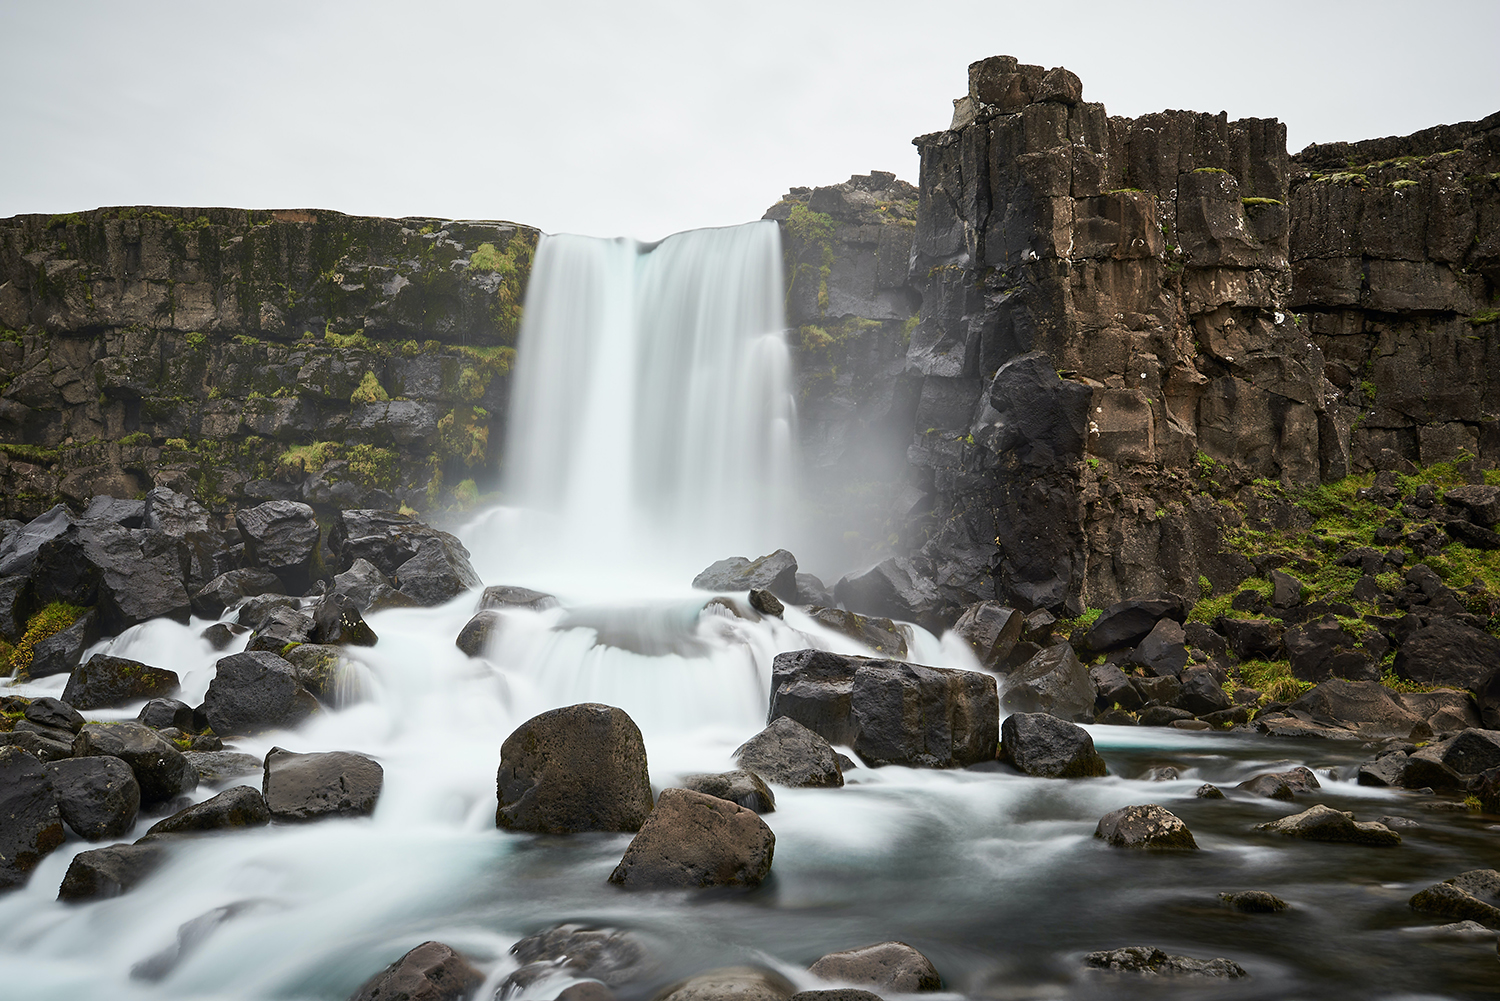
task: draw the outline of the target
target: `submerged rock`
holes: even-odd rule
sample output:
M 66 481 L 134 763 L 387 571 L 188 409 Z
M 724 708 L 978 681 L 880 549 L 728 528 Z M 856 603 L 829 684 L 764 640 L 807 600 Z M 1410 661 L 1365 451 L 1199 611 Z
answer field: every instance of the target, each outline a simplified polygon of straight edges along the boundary
M 1338 811 L 1320 804 L 1304 812 L 1259 825 L 1257 829 L 1315 841 L 1342 842 L 1384 846 L 1393 846 L 1402 843 L 1400 835 L 1381 824 L 1373 822 L 1356 823 L 1352 813 Z
M 820 624 L 859 641 L 877 653 L 897 658 L 905 657 L 909 651 L 905 632 L 891 619 L 864 615 L 836 608 L 813 606 L 809 610 L 810 616 Z
M 1196 850 L 1198 846 L 1186 825 L 1176 816 L 1158 804 L 1123 807 L 1104 815 L 1098 823 L 1094 836 L 1116 847 L 1147 849 L 1175 849 Z
M 1051 778 L 1097 777 L 1107 774 L 1107 765 L 1095 749 L 1091 736 L 1081 727 L 1049 715 L 1038 713 L 1014 713 L 1006 718 L 1001 728 L 1002 755 L 1026 775 Z
M 1199 960 L 1188 957 L 1170 955 L 1155 947 L 1138 946 L 1091 953 L 1084 959 L 1088 966 L 1094 969 L 1154 976 L 1178 977 L 1183 976 L 1235 979 L 1249 976 L 1242 966 L 1232 961 L 1222 958 Z
M 548 711 L 522 724 L 503 742 L 497 780 L 497 828 L 557 834 L 591 831 L 638 831 L 653 808 L 645 747 L 639 730 L 624 710 L 599 704 L 587 703 Z
M 937 970 L 928 958 L 915 948 L 903 942 L 889 941 L 825 955 L 811 965 L 810 972 L 821 979 L 869 986 L 880 990 L 904 994 L 942 990 L 942 982 Z
M 553 595 L 518 586 L 499 585 L 486 587 L 481 595 L 476 611 L 497 610 L 508 608 L 518 608 L 533 611 L 541 611 L 559 607 L 559 602 Z
M 462 652 L 471 657 L 479 656 L 490 641 L 491 637 L 496 635 L 504 619 L 499 612 L 489 609 L 480 609 L 463 628 L 454 643 Z
M 1256 890 L 1231 893 L 1219 893 L 1219 899 L 1230 909 L 1244 913 L 1274 913 L 1284 911 L 1287 907 L 1285 902 L 1269 892 Z
M 653 889 L 758 886 L 770 872 L 776 837 L 756 812 L 717 797 L 684 789 L 665 789 L 608 881 L 629 889 Z
M 738 764 L 772 782 L 795 787 L 838 787 L 844 785 L 842 771 L 832 746 L 818 734 L 788 717 L 782 716 L 772 721 L 766 728 L 736 749 L 734 756 Z
M 463 1001 L 484 981 L 484 974 L 447 945 L 429 940 L 411 950 L 368 981 L 350 997 L 350 1001 Z
M 519 940 L 510 950 L 519 966 L 503 983 L 498 994 L 509 997 L 539 980 L 556 975 L 593 978 L 609 988 L 616 988 L 638 982 L 647 977 L 654 968 L 640 939 L 635 934 L 607 928 L 590 928 L 577 924 L 564 924 Z
M 189 751 L 184 753 L 185 758 L 198 774 L 200 783 L 212 787 L 243 776 L 263 773 L 263 760 L 252 755 L 229 751 L 199 752 Z
M 373 814 L 383 786 L 383 768 L 371 758 L 350 752 L 327 752 L 299 754 L 274 746 L 265 758 L 263 794 L 270 816 L 279 821 L 311 821 L 334 817 L 368 816 Z

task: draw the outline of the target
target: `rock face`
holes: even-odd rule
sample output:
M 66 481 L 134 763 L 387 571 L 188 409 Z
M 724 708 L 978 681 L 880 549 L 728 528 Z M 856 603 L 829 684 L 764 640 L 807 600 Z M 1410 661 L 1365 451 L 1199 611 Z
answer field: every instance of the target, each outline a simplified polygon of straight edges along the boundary
M 503 742 L 497 780 L 497 828 L 557 834 L 591 831 L 639 831 L 653 807 L 645 748 L 639 729 L 624 711 L 600 704 L 582 704 L 546 712 L 524 723 Z
M 215 733 L 225 736 L 253 733 L 271 729 L 294 727 L 319 710 L 315 698 L 302 686 L 292 665 L 276 654 L 265 651 L 250 651 L 225 657 L 216 663 L 216 672 L 200 708 Z
M 772 782 L 795 787 L 839 787 L 843 785 L 843 776 L 836 752 L 819 734 L 788 717 L 782 716 L 773 720 L 766 728 L 736 749 L 733 755 L 742 768 L 749 770 Z
M 141 800 L 141 789 L 129 765 L 114 756 L 95 756 L 50 762 L 46 767 L 56 794 L 61 817 L 75 834 L 87 841 L 121 837 L 133 828 Z
M 726 886 L 757 887 L 770 872 L 776 837 L 755 812 L 718 797 L 682 789 L 665 789 L 608 881 L 629 889 L 666 889 Z
M 1024 774 L 1050 778 L 1071 778 L 1103 776 L 1108 773 L 1105 762 L 1095 749 L 1092 739 L 1081 727 L 1045 714 L 1016 713 L 1007 717 L 1001 728 L 1002 755 Z
M 1148 849 L 1197 849 L 1196 842 L 1185 824 L 1173 814 L 1157 804 L 1121 808 L 1106 814 L 1098 823 L 1094 836 L 1116 847 Z
M 773 670 L 769 721 L 788 716 L 832 743 L 848 745 L 869 765 L 899 764 L 918 767 L 961 767 L 993 759 L 998 736 L 999 703 L 994 678 L 979 673 L 833 654 L 827 651 L 805 650 L 776 655 Z
M 262 793 L 270 817 L 283 822 L 313 821 L 331 817 L 368 817 L 374 813 L 383 785 L 383 770 L 377 762 L 363 755 L 348 752 L 294 753 L 277 747 L 268 752 L 265 760 Z M 252 801 L 241 806 L 247 823 L 259 813 Z
M 171 696 L 179 690 L 179 679 L 175 672 L 149 666 L 132 660 L 97 653 L 71 674 L 61 700 L 79 709 L 92 709 L 116 707 L 135 701 Z
M 45 766 L 19 747 L 0 747 L 0 892 L 21 886 L 39 862 L 65 839 L 54 789 Z
M 870 986 L 876 990 L 904 994 L 942 990 L 942 981 L 931 961 L 915 948 L 903 942 L 891 941 L 824 955 L 810 967 L 811 974 L 827 980 Z
M 1258 826 L 1259 829 L 1308 840 L 1355 843 L 1382 846 L 1392 846 L 1401 844 L 1401 836 L 1380 823 L 1355 821 L 1352 813 L 1337 811 L 1320 804 L 1306 811 Z
M 430 941 L 417 946 L 367 982 L 351 997 L 350 1001 L 464 1001 L 483 981 L 484 975 L 461 955 L 442 943 Z

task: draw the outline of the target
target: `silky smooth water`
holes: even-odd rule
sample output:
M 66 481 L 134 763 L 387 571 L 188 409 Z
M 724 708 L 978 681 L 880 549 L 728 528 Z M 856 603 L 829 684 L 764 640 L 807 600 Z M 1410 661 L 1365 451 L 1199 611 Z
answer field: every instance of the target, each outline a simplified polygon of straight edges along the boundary
M 340 1000 L 407 949 L 432 938 L 457 948 L 488 973 L 484 1000 L 515 965 L 506 952 L 517 939 L 567 920 L 630 929 L 652 946 L 656 967 L 626 1000 L 715 966 L 759 962 L 813 988 L 805 966 L 825 952 L 900 938 L 932 957 L 952 993 L 991 998 L 1156 997 L 1166 984 L 1091 976 L 1080 965 L 1086 951 L 1146 943 L 1201 958 L 1230 957 L 1251 971 L 1247 981 L 1170 984 L 1174 997 L 1273 998 L 1492 997 L 1499 973 L 1493 944 L 1423 942 L 1401 929 L 1428 923 L 1404 903 L 1416 889 L 1469 868 L 1497 865 L 1496 836 L 1480 818 L 1429 812 L 1415 794 L 1365 788 L 1324 774 L 1324 791 L 1291 804 L 1259 799 L 1197 800 L 1192 793 L 1204 780 L 1227 786 L 1270 767 L 1346 765 L 1363 754 L 1344 745 L 1162 730 L 1092 727 L 1112 774 L 1099 780 L 1043 781 L 1000 770 L 853 769 L 843 789 L 777 789 L 775 862 L 769 882 L 750 893 L 626 893 L 606 882 L 630 835 L 533 836 L 495 829 L 495 774 L 504 737 L 536 712 L 588 700 L 624 707 L 644 732 L 653 786 L 668 787 L 684 773 L 732 768 L 732 750 L 764 726 L 773 656 L 807 646 L 868 653 L 791 607 L 783 620 L 740 618 L 688 587 L 694 573 L 717 557 L 767 553 L 790 531 L 794 419 L 781 325 L 780 253 L 774 223 L 672 237 L 657 247 L 551 236 L 540 245 L 522 336 L 507 486 L 511 505 L 483 513 L 461 532 L 486 583 L 534 586 L 558 595 L 562 608 L 508 612 L 493 646 L 471 660 L 452 642 L 475 608 L 472 593 L 439 608 L 388 610 L 368 616 L 380 643 L 350 652 L 349 703 L 294 730 L 232 741 L 237 750 L 357 750 L 382 762 L 386 782 L 374 817 L 182 838 L 160 870 L 122 897 L 75 906 L 54 899 L 71 856 L 93 846 L 72 838 L 38 867 L 25 889 L 0 897 L 0 998 Z M 1397 813 L 1423 823 L 1395 850 L 1306 843 L 1257 833 L 1253 826 L 1319 801 L 1364 818 Z M 217 661 L 197 622 L 144 624 L 96 647 L 179 672 L 186 702 L 201 701 Z M 1113 850 L 1090 837 L 1100 815 L 1122 805 L 1159 802 L 1186 820 L 1204 850 L 1158 856 Z M 912 661 L 978 670 L 963 643 L 909 627 Z M 1292 904 L 1282 915 L 1237 915 L 1218 906 L 1218 892 L 1269 889 Z M 14 688 L 20 695 L 61 694 L 63 677 Z M 1178 765 L 1179 781 L 1143 781 L 1152 764 Z M 532 988 L 520 1001 L 555 997 L 557 982 Z M 132 706 L 91 718 L 133 718 Z

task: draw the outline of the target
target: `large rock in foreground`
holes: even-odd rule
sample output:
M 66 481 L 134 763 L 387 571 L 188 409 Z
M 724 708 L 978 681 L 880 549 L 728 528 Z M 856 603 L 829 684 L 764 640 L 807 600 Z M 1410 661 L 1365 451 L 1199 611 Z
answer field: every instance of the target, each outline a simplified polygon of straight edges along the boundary
M 915 948 L 903 942 L 891 941 L 828 954 L 813 963 L 809 971 L 822 979 L 869 986 L 880 990 L 904 994 L 941 990 L 942 984 L 939 974 L 929 959 Z
M 1002 755 L 1025 774 L 1039 777 L 1060 778 L 1098 777 L 1108 773 L 1103 757 L 1096 752 L 1091 736 L 1082 727 L 1046 714 L 1015 713 L 1006 718 L 1001 728 Z
M 663 889 L 729 886 L 752 887 L 759 885 L 770 872 L 776 836 L 755 812 L 714 796 L 683 789 L 665 789 L 608 881 L 632 889 Z
M 266 755 L 262 791 L 270 816 L 280 821 L 311 821 L 334 817 L 372 816 L 383 786 L 383 769 L 377 762 L 363 755 L 347 752 L 330 752 L 299 754 L 275 747 Z
M 1490 927 L 1500 929 L 1500 871 L 1492 869 L 1469 870 L 1419 892 L 1410 899 L 1410 906 L 1418 911 L 1459 920 L 1477 921 Z
M 816 733 L 787 716 L 775 718 L 766 728 L 736 749 L 734 755 L 738 764 L 772 782 L 795 787 L 838 787 L 843 785 L 843 776 L 837 754 L 828 742 Z
M 411 950 L 367 982 L 351 996 L 350 1001 L 463 1001 L 483 983 L 484 975 L 461 955 L 442 943 L 428 941 Z
M 1120 808 L 1104 815 L 1098 823 L 1094 836 L 1118 847 L 1149 849 L 1177 849 L 1196 850 L 1198 846 L 1186 825 L 1176 816 L 1159 805 L 1150 804 Z
M 0 892 L 20 886 L 43 858 L 63 842 L 65 836 L 53 787 L 45 765 L 18 747 L 0 746 Z
M 962 767 L 994 759 L 998 735 L 999 700 L 995 679 L 987 674 L 809 650 L 778 654 L 774 662 L 769 720 L 787 716 L 833 743 L 849 745 L 868 765 L 898 764 L 915 767 Z
M 1400 845 L 1401 836 L 1380 823 L 1355 821 L 1352 813 L 1337 811 L 1320 803 L 1304 812 L 1259 825 L 1258 829 L 1314 841 L 1341 842 L 1385 846 Z
M 153 872 L 163 860 L 164 850 L 162 844 L 150 842 L 142 844 L 120 844 L 79 853 L 71 862 L 59 889 L 58 900 L 70 902 L 80 902 L 118 896 L 130 889 Z
M 645 747 L 639 729 L 622 709 L 589 703 L 552 710 L 532 718 L 515 730 L 503 743 L 497 779 L 497 827 L 512 830 L 559 834 L 587 831 L 638 831 L 653 808 Z
M 303 687 L 293 666 L 279 655 L 261 650 L 232 655 L 217 661 L 215 678 L 210 682 L 201 710 L 215 733 L 225 737 L 296 726 L 318 711 L 317 699 Z

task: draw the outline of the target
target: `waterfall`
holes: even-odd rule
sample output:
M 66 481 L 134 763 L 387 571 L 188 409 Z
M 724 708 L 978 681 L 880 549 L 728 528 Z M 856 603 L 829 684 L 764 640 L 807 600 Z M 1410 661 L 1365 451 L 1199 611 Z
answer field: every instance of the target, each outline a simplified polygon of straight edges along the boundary
M 793 498 L 795 417 L 784 325 L 782 266 L 778 226 L 763 222 L 677 234 L 655 245 L 568 235 L 545 237 L 538 250 L 525 302 L 505 463 L 504 492 L 514 509 L 495 519 L 489 548 L 509 573 L 525 572 L 529 564 L 586 566 L 598 574 L 614 569 L 691 575 L 711 561 L 732 554 L 755 556 L 786 544 Z

